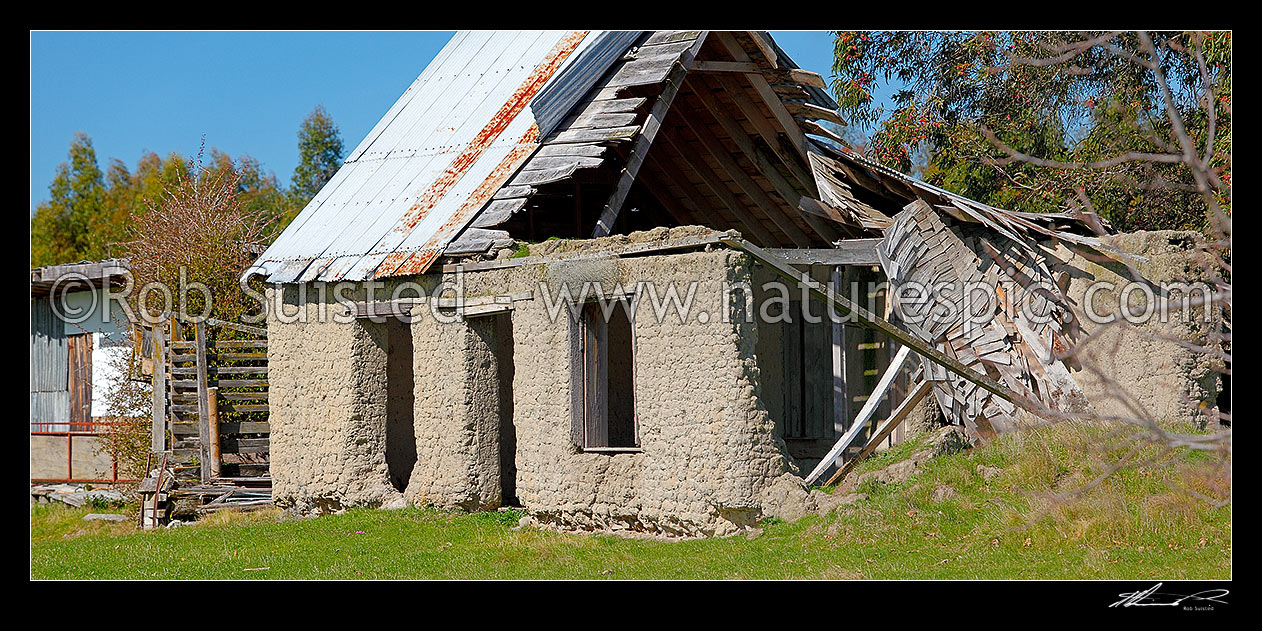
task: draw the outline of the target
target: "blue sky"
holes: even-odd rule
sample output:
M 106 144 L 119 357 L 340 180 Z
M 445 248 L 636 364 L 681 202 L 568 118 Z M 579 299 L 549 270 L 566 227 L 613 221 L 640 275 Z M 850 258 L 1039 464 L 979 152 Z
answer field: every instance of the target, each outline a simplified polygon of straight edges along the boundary
M 48 198 L 48 188 L 58 164 L 64 161 L 74 132 L 85 131 L 92 138 L 101 167 L 106 169 L 109 158 L 118 158 L 132 168 L 144 151 L 195 153 L 204 133 L 207 144 L 235 156 L 250 153 L 286 185 L 297 161 L 296 135 L 300 122 L 318 104 L 323 104 L 340 128 L 348 153 L 364 136 L 451 37 L 451 32 L 31 32 L 30 209 Z M 800 66 L 829 78 L 833 40 L 827 31 L 772 31 L 774 38 Z

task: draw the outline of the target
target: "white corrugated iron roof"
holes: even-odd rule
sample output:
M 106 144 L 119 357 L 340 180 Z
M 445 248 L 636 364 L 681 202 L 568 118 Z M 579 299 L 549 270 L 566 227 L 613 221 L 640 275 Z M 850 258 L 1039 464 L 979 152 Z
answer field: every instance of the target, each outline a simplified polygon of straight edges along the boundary
M 530 106 L 537 95 L 556 85 L 564 70 L 572 66 L 599 77 L 618 55 L 582 55 L 595 44 L 608 48 L 626 47 L 626 37 L 602 37 L 600 33 L 583 31 L 475 31 L 457 33 L 349 156 L 342 167 L 264 253 L 249 273 L 261 273 L 272 283 L 354 280 L 423 273 L 498 189 L 537 148 L 541 124 L 553 123 L 568 98 L 550 98 L 538 114 Z M 586 88 L 559 91 L 577 100 Z M 570 73 L 565 80 L 581 87 L 586 82 Z

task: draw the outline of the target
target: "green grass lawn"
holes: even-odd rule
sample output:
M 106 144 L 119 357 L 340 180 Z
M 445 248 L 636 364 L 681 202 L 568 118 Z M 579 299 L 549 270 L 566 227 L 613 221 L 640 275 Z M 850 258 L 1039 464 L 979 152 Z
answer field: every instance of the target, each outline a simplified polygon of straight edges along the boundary
M 32 577 L 37 578 L 292 578 L 299 579 L 484 578 L 815 578 L 928 579 L 1231 578 L 1231 511 L 1172 486 L 1207 494 L 1226 480 L 1221 460 L 1189 456 L 1123 469 L 1072 501 L 1052 501 L 1048 493 L 1078 487 L 1094 478 L 1100 465 L 1073 448 L 1062 430 L 1004 438 L 970 452 L 930 460 L 919 476 L 893 486 L 860 488 L 870 497 L 827 517 L 809 516 L 795 523 L 767 522 L 761 537 L 668 541 L 554 533 L 535 529 L 513 530 L 522 512 L 447 514 L 427 509 L 383 510 L 359 509 L 316 519 L 288 518 L 276 511 L 214 516 L 201 525 L 138 534 L 132 525 L 80 521 L 83 514 L 104 510 L 32 506 Z M 915 451 L 919 444 L 909 443 L 862 464 L 857 473 L 884 466 Z M 1003 473 L 986 482 L 977 465 L 1000 467 Z M 933 490 L 950 485 L 953 497 L 934 502 Z

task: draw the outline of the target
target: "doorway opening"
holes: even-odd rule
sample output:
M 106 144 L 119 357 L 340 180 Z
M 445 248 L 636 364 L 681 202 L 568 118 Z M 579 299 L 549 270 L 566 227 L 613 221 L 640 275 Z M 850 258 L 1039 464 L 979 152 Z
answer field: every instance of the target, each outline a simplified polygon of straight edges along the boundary
M 511 313 L 505 312 L 493 316 L 494 320 L 495 341 L 494 354 L 496 363 L 499 427 L 499 470 L 500 474 L 501 506 L 521 506 L 517 494 L 517 470 L 516 461 L 517 441 L 513 410 L 514 346 Z
M 386 360 L 386 412 L 385 443 L 386 461 L 391 485 L 402 493 L 406 488 L 417 460 L 414 420 L 413 345 L 410 324 L 395 318 L 390 318 L 385 322 Z

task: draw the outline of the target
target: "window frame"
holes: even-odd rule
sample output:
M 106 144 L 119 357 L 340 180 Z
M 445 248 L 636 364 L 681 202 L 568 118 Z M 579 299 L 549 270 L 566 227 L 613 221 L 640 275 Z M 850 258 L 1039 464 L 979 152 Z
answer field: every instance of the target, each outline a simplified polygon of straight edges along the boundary
M 602 357 L 598 354 L 594 358 L 590 355 L 588 349 L 594 346 L 597 353 L 601 347 L 609 348 L 608 336 L 609 322 L 604 321 L 598 298 L 569 304 L 571 417 L 571 441 L 580 452 L 612 454 L 643 452 L 641 440 L 636 391 L 637 364 L 636 359 L 638 348 L 634 314 L 636 301 L 633 293 L 605 298 L 607 305 L 609 301 L 621 303 L 613 308 L 623 310 L 629 325 L 631 382 L 630 386 L 632 446 L 609 446 L 608 383 L 608 352 Z M 594 445 L 590 429 L 600 420 L 593 420 L 591 415 L 593 403 L 601 398 L 605 407 L 604 421 L 605 445 Z M 598 390 L 603 381 L 604 393 Z M 603 370 L 603 379 L 597 375 Z

